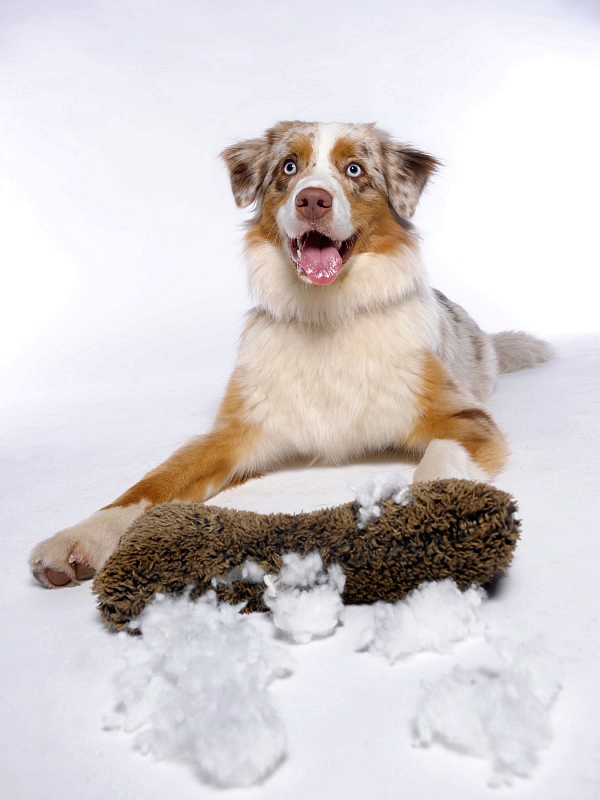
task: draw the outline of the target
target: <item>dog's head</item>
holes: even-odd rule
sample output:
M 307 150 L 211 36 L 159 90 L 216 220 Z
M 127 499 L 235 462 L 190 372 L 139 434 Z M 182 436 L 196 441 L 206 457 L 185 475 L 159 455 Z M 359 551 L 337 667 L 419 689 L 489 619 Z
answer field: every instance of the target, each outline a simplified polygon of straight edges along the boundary
M 228 147 L 222 154 L 229 169 L 233 193 L 238 206 L 243 207 L 256 203 L 257 212 L 251 226 L 248 240 L 251 245 L 265 240 L 286 253 L 288 265 L 296 281 L 323 287 L 345 278 L 360 254 L 388 254 L 412 241 L 407 229 L 424 186 L 438 163 L 433 157 L 396 142 L 373 125 L 358 124 L 283 122 L 266 131 L 265 136 Z

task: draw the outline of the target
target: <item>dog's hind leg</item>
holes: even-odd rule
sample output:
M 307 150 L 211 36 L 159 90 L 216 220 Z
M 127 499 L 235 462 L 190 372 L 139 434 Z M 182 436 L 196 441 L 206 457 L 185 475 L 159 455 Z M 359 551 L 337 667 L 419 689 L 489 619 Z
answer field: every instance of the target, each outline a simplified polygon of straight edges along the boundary
M 79 580 L 91 577 L 118 545 L 120 538 L 137 517 L 149 507 L 172 501 L 201 502 L 211 497 L 232 484 L 240 482 L 265 468 L 259 456 L 261 441 L 259 429 L 245 420 L 245 403 L 236 381 L 232 378 L 212 430 L 207 434 L 191 440 L 114 501 L 79 524 L 64 530 L 37 545 L 31 553 L 30 564 L 35 578 L 49 588 L 78 584 Z
M 419 415 L 408 440 L 409 447 L 424 454 L 415 472 L 414 481 L 421 481 L 445 478 L 462 478 L 474 480 L 486 480 L 501 469 L 508 455 L 508 448 L 503 434 L 492 418 L 474 399 L 470 394 L 460 389 L 443 363 L 435 355 L 427 354 L 422 377 L 422 389 L 419 399 Z

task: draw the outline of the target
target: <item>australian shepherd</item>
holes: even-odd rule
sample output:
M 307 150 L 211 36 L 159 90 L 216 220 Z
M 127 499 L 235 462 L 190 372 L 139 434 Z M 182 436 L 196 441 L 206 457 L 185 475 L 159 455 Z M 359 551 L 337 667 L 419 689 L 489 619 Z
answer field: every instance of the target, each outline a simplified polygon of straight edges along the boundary
M 47 587 L 74 585 L 99 569 L 135 518 L 153 505 L 172 501 L 203 502 L 232 484 L 295 460 L 332 465 L 384 451 L 397 450 L 419 458 L 414 481 L 454 477 L 485 480 L 503 467 L 508 451 L 504 436 L 484 407 L 499 374 L 541 362 L 550 357 L 550 346 L 524 333 L 484 334 L 462 308 L 428 285 L 420 259 L 418 238 L 410 222 L 421 192 L 439 163 L 431 156 L 393 140 L 374 125 L 281 122 L 260 137 L 228 147 L 223 153 L 237 206 L 256 206 L 246 234 L 246 252 L 252 291 L 256 302 L 241 337 L 237 361 L 211 431 L 188 442 L 113 502 L 84 521 L 36 545 L 30 557 L 34 576 Z

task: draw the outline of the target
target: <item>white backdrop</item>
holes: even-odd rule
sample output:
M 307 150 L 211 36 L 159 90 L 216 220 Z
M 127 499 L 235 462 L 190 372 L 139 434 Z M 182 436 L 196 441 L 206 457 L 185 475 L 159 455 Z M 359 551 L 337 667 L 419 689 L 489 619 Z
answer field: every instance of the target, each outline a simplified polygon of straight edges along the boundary
M 211 366 L 211 336 L 231 341 L 232 357 L 239 318 L 248 302 L 241 256 L 241 213 L 235 209 L 219 151 L 234 140 L 257 135 L 280 118 L 378 122 L 396 136 L 438 156 L 446 164 L 425 195 L 414 219 L 424 235 L 424 255 L 434 282 L 463 305 L 488 329 L 522 326 L 546 335 L 596 331 L 599 257 L 597 247 L 600 120 L 600 10 L 594 0 L 492 0 L 484 5 L 466 0 L 383 0 L 367 3 L 330 0 L 305 6 L 288 0 L 123 2 L 5 1 L 0 6 L 0 187 L 1 264 L 0 357 L 9 384 L 63 382 L 70 375 L 97 377 L 129 369 L 125 351 L 136 350 L 136 370 L 166 371 L 178 360 L 178 342 L 187 340 L 186 357 Z

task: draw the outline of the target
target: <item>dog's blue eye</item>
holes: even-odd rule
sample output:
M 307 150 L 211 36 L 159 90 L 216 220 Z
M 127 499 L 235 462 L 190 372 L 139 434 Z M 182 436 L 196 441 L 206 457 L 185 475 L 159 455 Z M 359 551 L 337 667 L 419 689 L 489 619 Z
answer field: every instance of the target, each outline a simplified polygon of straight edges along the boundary
M 355 178 L 362 174 L 362 170 L 360 166 L 355 163 L 351 163 L 346 170 L 346 174 L 350 177 Z
M 292 160 L 287 160 L 284 165 L 283 170 L 286 175 L 292 175 L 296 173 L 297 169 L 296 163 Z

